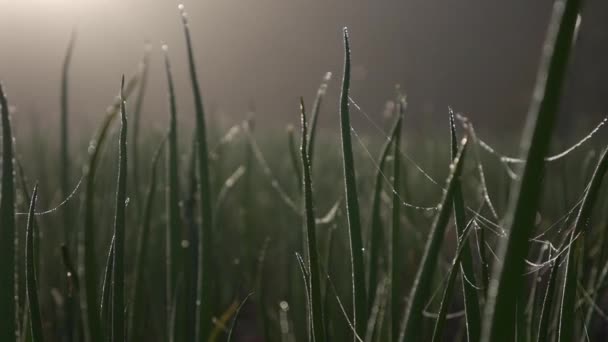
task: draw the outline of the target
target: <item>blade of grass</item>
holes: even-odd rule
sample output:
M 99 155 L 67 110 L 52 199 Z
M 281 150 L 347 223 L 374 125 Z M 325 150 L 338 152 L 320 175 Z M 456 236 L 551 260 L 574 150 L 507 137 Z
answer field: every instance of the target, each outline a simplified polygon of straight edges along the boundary
M 551 315 L 551 311 L 553 307 L 553 303 L 555 291 L 557 285 L 558 277 L 559 266 L 562 258 L 560 257 L 554 262 L 548 281 L 542 306 L 541 315 L 539 319 L 539 325 L 537 338 L 537 342 L 544 342 L 548 341 L 549 331 L 549 327 Z
M 471 222 L 462 230 L 461 235 L 457 240 L 458 245 L 455 257 L 454 258 L 448 276 L 448 280 L 442 296 L 441 304 L 439 313 L 435 323 L 432 340 L 432 342 L 438 342 L 442 341 L 444 328 L 445 326 L 447 314 L 452 297 L 454 293 L 455 280 L 459 272 L 459 268 L 462 268 L 461 261 L 465 251 L 469 249 L 468 237 L 473 221 L 469 221 Z
M 18 157 L 15 161 L 15 165 L 16 165 L 19 177 L 19 186 L 21 187 L 21 191 L 27 203 L 31 202 L 31 196 L 28 190 L 27 180 L 26 179 L 24 170 Z M 38 234 L 35 234 L 34 241 L 34 247 L 36 263 L 36 268 L 40 269 L 41 262 L 39 249 L 41 236 L 39 232 Z M 34 220 L 36 225 L 40 225 L 38 221 L 35 216 Z
M 5 341 L 11 341 L 15 339 L 18 334 L 17 327 L 16 305 L 17 305 L 15 297 L 17 292 L 15 281 L 16 260 L 15 233 L 15 194 L 13 157 L 13 138 L 10 125 L 9 108 L 2 84 L 0 82 L 0 104 L 2 128 L 2 171 L 0 207 L 0 282 L 4 288 L 0 293 L 0 316 L 4 323 L 0 325 L 0 340 Z
M 100 318 L 100 324 L 103 328 L 102 331 L 103 335 L 98 337 L 100 339 L 105 335 L 108 339 L 111 335 L 111 322 L 112 290 L 112 284 L 113 266 L 115 242 L 114 237 L 113 236 L 110 244 L 107 259 L 106 257 L 106 262 L 102 287 L 99 316 Z
M 603 289 L 605 285 L 606 278 L 608 277 L 608 263 L 606 263 L 602 269 L 599 276 L 597 281 L 594 287 L 590 302 L 595 303 L 597 302 L 597 298 L 603 293 Z M 585 320 L 584 325 L 588 327 L 590 326 L 595 313 L 598 311 L 593 306 L 588 309 Z
M 211 249 L 213 240 L 212 233 L 213 224 L 210 191 L 209 164 L 205 117 L 201 93 L 197 75 L 189 27 L 187 17 L 183 5 L 179 5 L 186 42 L 190 77 L 194 100 L 196 119 L 196 127 L 199 177 L 201 199 L 200 203 L 201 207 L 200 209 L 203 223 L 200 230 L 199 270 L 198 293 L 197 299 L 200 303 L 199 310 L 199 316 L 198 338 L 204 340 L 209 336 L 211 329 L 212 312 L 211 303 L 212 276 L 213 272 L 212 267 L 212 253 Z
M 141 294 L 143 290 L 142 286 L 144 261 L 147 254 L 149 237 L 157 183 L 157 167 L 166 139 L 163 139 L 155 151 L 151 166 L 150 183 L 147 192 L 141 226 L 137 242 L 135 261 L 134 281 L 130 297 L 132 310 L 129 311 L 129 322 L 128 327 L 129 341 L 133 340 L 132 338 L 135 331 L 135 322 L 141 322 L 140 314 L 143 313 L 143 306 L 140 301 L 142 299 Z
M 266 341 L 270 340 L 270 320 L 267 307 L 268 290 L 269 286 L 267 286 L 266 281 L 267 277 L 265 273 L 265 263 L 269 245 L 271 241 L 268 236 L 264 241 L 257 258 L 257 267 L 254 284 L 258 290 L 258 294 L 256 300 L 258 309 L 257 314 L 259 318 L 259 328 L 262 332 L 262 338 Z
M 29 317 L 27 309 L 27 298 L 25 294 L 26 288 L 26 284 L 19 279 L 20 270 L 17 270 L 15 281 L 17 288 L 16 309 L 16 317 L 21 318 L 21 321 L 17 323 L 19 335 L 18 338 L 22 340 L 27 337 L 28 334 L 26 325 L 29 325 Z M 24 175 L 24 171 L 19 158 L 15 158 L 14 163 L 18 176 L 14 178 L 15 182 L 19 182 L 18 186 L 21 187 L 21 192 L 25 200 L 25 203 L 30 203 L 31 199 Z M 36 268 L 40 269 L 38 248 L 40 240 L 39 239 L 39 234 L 34 237 L 35 242 L 34 249 L 35 253 L 34 257 L 36 261 Z M 15 241 L 15 255 L 19 257 L 20 251 L 20 244 L 18 235 L 17 233 Z M 19 269 L 19 262 L 17 259 L 17 266 Z M 24 274 L 26 265 L 24 263 Z
M 325 241 L 326 249 L 324 265 L 324 269 L 327 270 L 327 273 L 332 273 L 332 261 L 336 243 L 335 232 L 337 228 L 337 223 L 332 227 L 328 229 Z M 330 301 L 331 297 L 329 294 L 329 280 L 325 277 L 323 288 L 323 299 L 323 319 L 326 323 L 331 321 L 330 317 L 331 313 Z M 326 340 L 331 340 L 330 335 L 330 328 L 329 324 L 326 324 L 325 331 Z
M 181 239 L 181 229 L 179 201 L 178 159 L 177 110 L 173 79 L 167 45 L 163 45 L 164 59 L 168 90 L 170 119 L 169 122 L 168 145 L 167 164 L 168 183 L 166 199 L 166 205 L 168 216 L 166 235 L 166 248 L 167 286 L 167 312 L 170 313 L 173 301 L 177 291 L 176 286 L 180 262 L 179 256 Z
M 345 183 L 347 217 L 350 247 L 352 274 L 352 293 L 354 317 L 354 325 L 357 335 L 364 336 L 367 322 L 367 304 L 365 284 L 365 273 L 363 265 L 362 237 L 360 221 L 359 206 L 351 139 L 351 131 L 349 106 L 350 73 L 351 65 L 351 61 L 349 37 L 347 28 L 343 28 L 343 33 L 345 54 L 342 87 L 340 98 L 340 118 L 343 164 Z
M 301 156 L 303 175 L 304 205 L 308 256 L 308 264 L 310 279 L 310 296 L 309 300 L 312 325 L 312 332 L 315 342 L 321 342 L 325 341 L 325 335 L 323 317 L 319 265 L 316 235 L 316 229 L 315 216 L 313 204 L 312 180 L 311 171 L 310 156 L 307 149 L 308 134 L 305 108 L 303 99 L 301 97 L 300 104 L 302 131 L 300 152 Z
M 497 256 L 500 261 L 494 266 L 484 313 L 485 318 L 482 329 L 482 341 L 509 341 L 513 339 L 515 312 L 515 299 L 521 294 L 523 283 L 524 260 L 528 253 L 529 241 L 536 215 L 537 206 L 541 191 L 541 178 L 544 168 L 544 159 L 547 153 L 557 113 L 563 82 L 565 77 L 578 14 L 581 6 L 581 0 L 559 0 L 554 4 L 552 17 L 544 47 L 532 101 L 528 114 L 526 125 L 521 144 L 521 153 L 526 161 L 523 167 L 520 178 L 513 184 L 510 201 L 510 208 L 505 221 L 508 236 L 499 243 Z
M 314 341 L 312 327 L 312 308 L 311 297 L 310 274 L 306 266 L 306 264 L 302 256 L 297 252 L 295 254 L 296 258 L 302 278 L 304 287 L 306 307 L 306 314 L 308 319 L 306 326 L 307 334 L 306 336 L 308 341 L 310 342 Z
M 374 335 L 377 339 L 381 334 L 382 336 L 383 326 L 383 322 L 385 307 L 388 301 L 388 297 L 387 293 L 388 287 L 388 279 L 385 277 L 383 277 L 376 288 L 376 292 L 374 295 L 374 301 L 371 306 L 368 323 L 366 330 L 366 335 L 363 341 L 374 341 Z
M 399 341 L 415 341 L 422 333 L 421 328 L 424 306 L 429 297 L 433 274 L 437 266 L 437 261 L 440 253 L 445 231 L 451 215 L 455 186 L 461 173 L 468 139 L 464 138 L 461 143 L 458 154 L 453 160 L 450 166 L 450 173 L 447 179 L 445 189 L 438 214 L 436 215 L 425 246 L 423 254 L 410 294 L 405 316 L 405 323 Z
M 189 242 L 188 255 L 186 258 L 185 271 L 186 296 L 187 300 L 185 309 L 186 313 L 186 337 L 188 341 L 194 341 L 197 327 L 197 307 L 196 303 L 197 293 L 198 263 L 199 249 L 198 228 L 195 216 L 196 216 L 197 170 L 197 137 L 193 134 L 191 145 L 191 150 L 188 168 L 188 196 L 185 202 L 184 217 L 184 221 L 188 229 L 188 238 Z
M 466 328 L 468 338 L 468 342 L 478 342 L 481 329 L 481 318 L 479 302 L 477 290 L 470 282 L 475 280 L 475 276 L 472 261 L 471 251 L 468 240 L 462 240 L 467 246 L 463 248 L 462 255 L 459 261 L 462 269 L 461 276 L 461 281 L 463 288 L 465 306 Z M 454 195 L 453 199 L 455 224 L 459 239 L 463 236 L 466 220 L 465 206 L 462 191 L 460 179 L 456 177 L 454 187 Z M 450 108 L 449 112 L 451 144 L 451 159 L 456 158 L 458 151 L 458 145 L 453 111 Z
M 119 156 L 115 214 L 114 219 L 114 255 L 113 266 L 112 289 L 112 341 L 124 341 L 125 337 L 125 325 L 124 312 L 125 308 L 124 295 L 124 261 L 125 239 L 125 218 L 126 196 L 127 158 L 126 140 L 127 134 L 127 124 L 126 103 L 123 92 L 124 88 L 124 75 L 122 78 L 120 98 L 121 98 L 121 125 L 119 143 Z
M 98 270 L 95 252 L 96 241 L 95 190 L 95 183 L 99 160 L 112 124 L 120 108 L 120 101 L 116 101 L 106 109 L 105 115 L 94 137 L 90 142 L 88 151 L 89 155 L 86 165 L 83 169 L 85 180 L 85 190 L 83 202 L 83 225 L 79 232 L 79 240 L 78 257 L 80 276 L 84 283 L 84 289 L 81 293 L 82 297 L 80 302 L 83 319 L 85 338 L 91 342 L 101 342 L 102 332 L 99 313 L 100 304 L 98 294 Z M 127 84 L 123 95 L 128 97 L 138 83 L 138 77 L 132 77 Z
M 577 261 L 580 257 L 577 252 L 581 250 L 584 240 L 582 237 L 586 232 L 585 230 L 589 225 L 593 208 L 598 199 L 602 182 L 608 168 L 608 149 L 605 149 L 597 165 L 590 182 L 577 216 L 571 236 L 567 254 L 566 264 L 565 279 L 562 289 L 562 301 L 558 334 L 559 341 L 574 341 L 574 326 L 576 321 L 575 308 L 576 294 L 578 274 Z
M 398 126 L 401 120 L 399 116 L 395 122 L 390 132 L 390 138 L 385 141 L 383 146 L 377 163 L 378 167 L 376 171 L 374 187 L 374 192 L 372 198 L 371 215 L 371 223 L 369 235 L 369 241 L 368 280 L 368 308 L 372 308 L 373 294 L 377 292 L 378 280 L 378 265 L 380 254 L 380 250 L 383 239 L 383 231 L 381 213 L 380 207 L 382 190 L 384 178 L 383 174 L 384 170 L 384 166 Z
M 309 137 L 307 141 L 308 146 L 307 146 L 310 156 L 310 162 L 312 167 L 314 159 L 314 143 L 316 139 L 317 127 L 318 119 L 320 112 L 321 105 L 324 97 L 327 91 L 328 84 L 331 80 L 332 74 L 331 72 L 327 72 L 324 77 L 318 89 L 317 94 L 314 101 L 312 109 L 312 114 L 310 124 L 310 132 Z
M 231 342 L 232 340 L 233 331 L 236 329 L 238 317 L 240 313 L 241 310 L 246 303 L 249 298 L 253 295 L 253 291 L 246 296 L 240 304 L 235 313 L 232 322 L 227 338 L 227 342 Z
M 61 86 L 61 98 L 60 103 L 61 111 L 60 152 L 61 164 L 60 177 L 62 198 L 67 198 L 71 192 L 70 183 L 70 168 L 69 145 L 69 94 L 69 71 L 76 35 L 75 31 L 73 31 L 70 38 L 67 48 L 63 63 Z M 63 241 L 69 246 L 69 241 L 71 234 L 71 217 L 69 208 L 64 208 L 63 215 Z M 71 312 L 66 313 L 71 315 Z
M 33 239 L 34 231 L 34 216 L 38 187 L 36 184 L 33 190 L 27 222 L 26 235 L 26 243 L 25 247 L 26 251 L 25 259 L 26 263 L 26 276 L 27 292 L 26 292 L 30 316 L 30 324 L 32 331 L 32 342 L 39 342 L 43 341 L 43 334 L 38 295 L 38 290 L 35 267 Z
M 389 262 L 390 268 L 389 272 L 390 292 L 390 301 L 389 340 L 394 341 L 398 338 L 399 332 L 399 323 L 401 307 L 401 276 L 399 271 L 403 253 L 401 253 L 399 244 L 400 240 L 400 227 L 401 215 L 400 211 L 401 203 L 398 191 L 401 185 L 400 154 L 400 146 L 402 126 L 404 112 L 403 103 L 400 102 L 397 106 L 398 118 L 392 135 L 393 155 L 393 177 L 392 216 L 392 220 L 390 236 L 390 251 Z M 369 286 L 370 290 L 375 285 L 370 282 Z M 381 226 L 376 228 L 381 231 Z M 382 173 L 379 169 L 377 173 Z

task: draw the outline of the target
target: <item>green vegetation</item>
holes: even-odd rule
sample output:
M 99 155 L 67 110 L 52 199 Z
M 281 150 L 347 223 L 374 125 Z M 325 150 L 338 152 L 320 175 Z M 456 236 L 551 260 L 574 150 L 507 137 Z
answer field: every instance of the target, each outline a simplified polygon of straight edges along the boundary
M 291 125 L 285 133 L 262 135 L 263 122 L 253 131 L 253 113 L 223 133 L 204 109 L 195 60 L 195 52 L 186 14 L 180 5 L 187 55 L 186 62 L 195 110 L 178 115 L 179 87 L 175 87 L 166 45 L 163 49 L 168 99 L 166 129 L 159 134 L 140 129 L 142 118 L 150 116 L 143 104 L 154 50 L 147 48 L 138 72 L 120 87 L 119 98 L 108 107 L 87 147 L 70 145 L 79 140 L 68 126 L 69 91 L 67 82 L 74 38 L 70 42 L 64 63 L 61 90 L 61 117 L 58 147 L 21 145 L 11 129 L 11 106 L 5 92 L 11 85 L 0 85 L 2 137 L 0 211 L 0 341 L 242 341 L 250 339 L 285 342 L 298 341 L 540 341 L 602 340 L 608 283 L 608 188 L 603 180 L 608 169 L 608 150 L 594 139 L 606 120 L 561 154 L 549 155 L 562 89 L 575 36 L 580 0 L 557 0 L 542 55 L 541 64 L 521 146 L 521 157 L 508 157 L 477 136 L 470 119 L 449 109 L 442 140 L 432 141 L 412 133 L 405 97 L 399 90 L 390 116 L 376 122 L 351 97 L 351 52 L 348 31 L 343 29 L 344 66 L 339 104 L 333 105 L 325 98 L 327 87 L 338 87 L 327 72 L 314 96 L 309 125 L 303 97 L 299 103 L 300 137 Z M 41 168 L 41 157 L 30 151 L 42 151 L 57 158 L 60 175 L 45 171 L 30 195 L 27 180 Z M 320 129 L 318 122 L 326 113 L 338 112 L 339 132 Z M 360 114 L 377 130 L 368 136 L 358 132 Z M 127 118 L 133 103 L 133 134 L 128 140 Z M 82 177 L 77 183 L 70 177 L 81 166 Z M 84 149 L 79 158 L 69 158 Z

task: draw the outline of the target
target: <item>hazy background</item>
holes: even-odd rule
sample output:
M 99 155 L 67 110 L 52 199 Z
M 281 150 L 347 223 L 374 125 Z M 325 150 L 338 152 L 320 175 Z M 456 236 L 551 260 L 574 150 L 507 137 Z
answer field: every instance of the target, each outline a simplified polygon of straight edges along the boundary
M 395 84 L 401 84 L 408 95 L 411 125 L 434 121 L 449 105 L 470 115 L 480 127 L 520 128 L 528 105 L 542 42 L 553 0 L 457 0 L 392 0 L 374 1 L 352 0 L 315 1 L 309 0 L 217 0 L 195 1 L 184 1 L 189 14 L 206 107 L 224 124 L 240 120 L 251 106 L 255 106 L 260 126 L 277 127 L 297 120 L 297 99 L 301 94 L 310 102 L 325 71 L 334 72 L 324 116 L 325 124 L 336 124 L 337 95 L 343 58 L 341 28 L 348 25 L 351 33 L 354 70 L 352 96 L 368 112 L 379 116 L 386 101 L 393 97 Z M 185 47 L 175 0 L 0 0 L 0 76 L 19 115 L 37 112 L 45 127 L 56 127 L 59 116 L 59 87 L 62 60 L 72 29 L 78 30 L 70 78 L 72 121 L 92 126 L 99 122 L 99 116 L 117 92 L 121 73 L 134 73 L 142 54 L 145 39 L 152 43 L 152 65 L 145 107 L 146 124 L 163 126 L 166 113 L 165 79 L 161 64 L 160 41 L 168 43 L 175 71 L 181 118 L 192 118 L 192 101 L 185 61 Z M 584 127 L 591 127 L 607 112 L 608 42 L 608 1 L 588 0 L 583 14 L 582 27 L 568 85 L 569 96 L 563 106 L 569 122 L 593 116 L 594 121 L 584 120 Z

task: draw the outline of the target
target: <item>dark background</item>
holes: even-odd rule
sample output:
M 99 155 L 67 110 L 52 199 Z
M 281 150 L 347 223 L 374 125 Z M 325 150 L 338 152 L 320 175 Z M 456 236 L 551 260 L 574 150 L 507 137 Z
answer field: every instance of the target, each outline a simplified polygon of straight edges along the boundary
M 337 96 L 343 58 L 341 28 L 348 25 L 351 33 L 354 69 L 352 97 L 369 112 L 378 115 L 393 96 L 396 83 L 407 92 L 412 125 L 435 120 L 450 105 L 474 118 L 479 127 L 520 129 L 528 106 L 541 48 L 553 0 L 468 0 L 450 1 L 428 0 L 385 0 L 381 1 L 345 0 L 323 1 L 299 0 L 237 0 L 195 1 L 184 2 L 190 18 L 206 106 L 221 123 L 228 124 L 241 119 L 250 107 L 255 106 L 261 127 L 278 127 L 297 120 L 297 99 L 301 94 L 310 102 L 325 71 L 334 72 L 326 108 L 325 125 L 336 124 Z M 63 57 L 72 29 L 76 29 L 77 37 L 70 79 L 72 121 L 92 126 L 117 92 L 121 73 L 133 73 L 142 55 L 145 39 L 152 43 L 152 70 L 145 106 L 146 124 L 164 128 L 166 113 L 165 79 L 161 64 L 160 41 L 168 43 L 174 66 L 182 118 L 192 119 L 192 101 L 185 61 L 184 44 L 176 2 L 167 0 L 0 0 L 0 76 L 19 117 L 34 112 L 49 128 L 58 124 L 60 72 Z M 583 117 L 582 127 L 591 127 L 607 113 L 608 39 L 608 2 L 604 0 L 587 0 L 582 17 L 582 25 L 564 100 L 562 125 L 568 127 Z

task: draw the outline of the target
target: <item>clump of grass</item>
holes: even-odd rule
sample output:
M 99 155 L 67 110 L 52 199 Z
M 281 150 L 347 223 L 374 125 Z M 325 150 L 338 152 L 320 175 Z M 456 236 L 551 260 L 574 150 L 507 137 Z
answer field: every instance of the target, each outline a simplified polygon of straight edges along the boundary
M 8 102 L 4 90 L 3 86 L 0 82 L 0 105 L 2 129 L 2 169 L 0 211 L 0 281 L 4 288 L 0 293 L 0 316 L 4 322 L 0 327 L 0 340 L 9 341 L 14 340 L 18 333 L 16 321 L 16 294 L 15 273 L 16 269 L 15 264 L 15 240 L 16 236 L 15 229 L 15 194 L 13 156 L 13 138 L 11 127 Z
M 602 154 L 594 172 L 574 224 L 574 228 L 570 234 L 568 249 L 566 257 L 564 280 L 562 290 L 562 304 L 560 310 L 560 317 L 558 335 L 560 341 L 570 341 L 574 339 L 574 328 L 576 320 L 576 312 L 575 305 L 578 282 L 578 266 L 584 241 L 585 229 L 589 227 L 592 210 L 598 198 L 601 185 L 605 174 L 608 169 L 608 148 Z
M 468 138 L 459 145 L 452 110 L 449 117 L 451 149 L 432 146 L 420 166 L 401 149 L 405 102 L 401 97 L 397 104 L 398 116 L 388 134 L 361 110 L 386 139 L 372 169 L 355 168 L 349 106 L 350 98 L 350 41 L 344 30 L 345 61 L 340 102 L 340 131 L 343 169 L 335 173 L 327 149 L 316 157 L 319 174 L 313 194 L 313 166 L 316 126 L 330 75 L 321 81 L 309 122 L 301 99 L 302 133 L 299 152 L 293 128 L 289 133 L 288 147 L 266 159 L 252 132 L 253 120 L 234 126 L 209 154 L 204 113 L 188 24 L 181 5 L 196 121 L 188 170 L 179 170 L 177 103 L 168 57 L 165 61 L 169 98 L 169 132 L 154 153 L 148 144 L 138 146 L 135 132 L 127 164 L 126 98 L 140 80 L 145 83 L 148 52 L 138 75 L 125 85 L 123 76 L 120 98 L 110 107 L 90 145 L 85 163 L 82 213 L 62 208 L 60 220 L 81 221 L 78 239 L 78 268 L 83 284 L 82 297 L 73 301 L 72 295 L 80 291 L 66 243 L 62 248 L 65 270 L 39 266 L 36 258 L 49 259 L 55 241 L 68 240 L 64 230 L 48 231 L 50 243 L 40 244 L 36 217 L 56 210 L 35 212 L 37 187 L 31 197 L 19 161 L 39 163 L 38 159 L 14 161 L 14 145 L 7 102 L 0 85 L 0 101 L 3 150 L 0 209 L 0 284 L 7 287 L 0 295 L 0 340 L 80 339 L 93 342 L 158 338 L 179 341 L 237 339 L 235 329 L 240 310 L 239 333 L 290 342 L 302 340 L 413 341 L 432 337 L 435 342 L 448 337 L 476 341 L 578 339 L 595 314 L 605 316 L 601 302 L 608 273 L 608 247 L 603 229 L 591 229 L 592 208 L 607 205 L 599 186 L 608 167 L 608 151 L 604 151 L 592 176 L 593 155 L 576 167 L 587 187 L 573 205 L 571 168 L 543 171 L 544 164 L 564 157 L 590 138 L 599 127 L 571 148 L 553 157 L 546 155 L 580 1 L 559 0 L 523 142 L 524 159 L 504 156 L 476 137 L 471 122 L 460 116 Z M 105 200 L 109 187 L 97 183 L 115 174 L 102 164 L 103 148 L 108 142 L 113 121 L 121 117 L 117 181 L 115 204 Z M 439 207 L 418 207 L 403 201 L 400 193 L 422 194 L 426 190 L 407 169 L 406 160 L 443 192 Z M 70 175 L 66 161 L 69 132 L 64 124 L 56 157 L 63 174 L 43 180 L 46 186 L 64 191 Z M 464 166 L 468 140 L 500 158 L 486 178 L 476 150 L 472 181 Z M 150 181 L 143 205 L 138 204 L 139 168 L 130 161 L 137 151 L 151 153 Z M 426 321 L 437 274 L 449 269 L 434 328 Z M 431 168 L 440 153 L 452 156 L 446 184 L 438 184 L 421 165 Z M 488 192 L 507 198 L 509 177 L 517 180 L 508 217 L 502 222 Z M 315 217 L 315 208 L 334 203 L 337 178 L 344 177 L 346 218 L 339 213 L 341 197 L 323 218 Z M 243 286 L 223 285 L 238 278 L 258 289 L 253 305 L 239 305 Z M 98 270 L 98 242 L 112 236 L 103 276 Z M 243 132 L 246 151 L 231 159 L 228 143 L 239 132 Z M 160 184 L 158 164 L 167 142 L 166 183 Z M 126 185 L 135 196 L 136 215 L 126 215 Z M 443 245 L 457 246 L 451 265 L 442 264 Z M 155 212 L 158 185 L 166 186 L 164 210 Z M 486 257 L 498 244 L 497 262 L 490 278 Z M 304 282 L 292 278 L 293 264 L 286 262 L 295 253 Z M 360 215 L 359 200 L 371 194 L 369 218 Z M 449 308 L 464 305 L 464 319 L 450 321 Z M 179 208 L 181 177 L 186 178 L 187 191 L 182 214 Z M 114 232 L 102 228 L 109 208 L 114 211 Z M 25 232 L 16 232 L 16 216 L 29 214 Z M 280 183 L 298 181 L 298 192 L 291 197 Z M 67 61 L 64 67 L 63 114 L 67 113 Z M 433 218 L 415 210 L 403 212 L 402 206 L 435 210 Z M 414 280 L 404 313 L 404 289 L 406 280 Z M 145 84 L 141 84 L 134 111 L 141 111 Z M 22 192 L 15 195 L 14 163 L 18 169 Z M 475 229 L 479 254 L 471 251 L 470 230 Z M 557 219 L 556 223 L 531 239 L 531 231 Z M 420 228 L 432 220 L 424 248 Z M 542 181 L 554 186 L 541 203 Z M 361 218 L 370 219 L 369 231 L 362 235 Z M 24 202 L 31 202 L 28 214 L 15 211 Z M 527 273 L 524 263 L 529 255 L 537 257 Z M 49 315 L 49 292 L 58 315 Z M 455 235 L 446 234 L 453 212 Z M 343 305 L 340 298 L 352 294 L 352 305 Z M 416 273 L 412 272 L 417 254 L 423 255 Z M 582 325 L 575 314 L 583 310 L 587 315 Z M 67 274 L 67 291 L 56 289 L 56 284 L 63 284 Z M 375 174 L 375 183 L 356 189 Z M 523 172 L 519 175 L 509 167 L 522 164 Z M 282 309 L 274 316 L 271 311 L 278 301 Z M 82 319 L 78 319 L 75 304 L 80 302 Z M 600 223 L 605 226 L 608 216 L 602 212 Z M 497 239 L 484 235 L 493 229 Z M 149 266 L 167 263 L 167 269 Z M 476 201 L 477 211 L 466 204 Z M 257 160 L 261 172 L 253 172 Z M 364 141 L 355 135 L 368 154 Z M 497 210 L 506 207 L 501 199 Z M 265 179 L 267 187 L 256 185 Z M 290 207 L 284 213 L 277 206 Z M 272 273 L 278 268 L 288 273 Z M 480 303 L 486 306 L 481 316 Z

